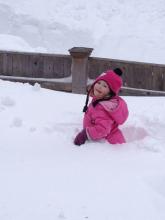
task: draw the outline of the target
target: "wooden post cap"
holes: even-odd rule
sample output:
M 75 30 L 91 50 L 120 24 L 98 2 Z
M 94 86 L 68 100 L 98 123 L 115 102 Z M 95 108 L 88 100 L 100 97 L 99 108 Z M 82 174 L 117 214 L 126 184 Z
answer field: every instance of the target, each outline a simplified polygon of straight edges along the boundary
M 93 48 L 78 47 L 74 47 L 68 50 L 69 51 L 71 56 L 74 58 L 82 58 L 89 57 L 93 50 Z

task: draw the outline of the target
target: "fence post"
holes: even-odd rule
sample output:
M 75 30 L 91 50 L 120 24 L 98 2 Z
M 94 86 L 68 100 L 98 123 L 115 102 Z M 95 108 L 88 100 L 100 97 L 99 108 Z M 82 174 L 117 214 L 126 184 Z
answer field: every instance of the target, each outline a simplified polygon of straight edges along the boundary
M 71 70 L 72 80 L 72 92 L 75 93 L 80 94 L 84 94 L 86 93 L 87 79 L 88 75 L 87 72 L 88 62 L 88 58 L 90 55 L 93 49 L 93 48 L 76 47 L 72 47 L 74 48 L 69 49 L 70 54 L 72 58 Z

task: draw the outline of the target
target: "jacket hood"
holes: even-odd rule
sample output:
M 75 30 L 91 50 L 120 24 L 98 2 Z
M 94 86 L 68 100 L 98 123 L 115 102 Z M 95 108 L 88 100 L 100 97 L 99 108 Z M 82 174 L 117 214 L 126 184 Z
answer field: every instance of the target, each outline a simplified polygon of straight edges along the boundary
M 126 120 L 128 117 L 128 110 L 126 102 L 120 97 L 116 96 L 115 97 L 108 101 L 103 101 L 99 103 L 109 114 L 111 118 L 112 117 L 117 124 L 123 124 Z

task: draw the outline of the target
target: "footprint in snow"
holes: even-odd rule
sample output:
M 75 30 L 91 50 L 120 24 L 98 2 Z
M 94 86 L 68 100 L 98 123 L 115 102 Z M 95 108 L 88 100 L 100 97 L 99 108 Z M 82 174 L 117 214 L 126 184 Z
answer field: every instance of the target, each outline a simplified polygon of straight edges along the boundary
M 20 127 L 24 124 L 23 123 L 22 119 L 21 119 L 17 117 L 15 118 L 14 118 L 12 122 L 11 127 Z
M 4 97 L 2 98 L 1 99 L 1 103 L 2 105 L 7 107 L 11 107 L 15 105 L 15 101 L 9 97 Z
M 31 132 L 35 132 L 37 130 L 36 127 L 32 126 L 33 127 L 30 127 L 29 131 Z
M 66 218 L 63 212 L 61 211 L 58 216 L 59 219 L 66 219 Z

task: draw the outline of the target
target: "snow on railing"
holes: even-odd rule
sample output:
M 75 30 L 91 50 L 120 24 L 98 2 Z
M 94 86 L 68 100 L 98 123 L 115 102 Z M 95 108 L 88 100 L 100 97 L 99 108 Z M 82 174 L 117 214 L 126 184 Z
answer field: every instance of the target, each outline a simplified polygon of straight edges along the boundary
M 54 88 L 58 88 L 56 89 L 63 90 L 65 91 L 65 88 L 63 89 L 62 87 L 67 87 L 66 86 L 67 84 L 70 85 L 70 92 L 72 91 L 71 87 L 72 81 L 72 76 L 62 78 L 56 79 L 58 78 L 40 78 L 24 77 L 12 76 L 8 76 L 0 75 L 0 79 L 5 80 L 14 81 L 27 82 L 32 83 L 36 83 L 36 82 L 41 84 L 44 83 L 54 83 Z M 131 95 L 131 91 L 135 96 L 135 92 L 138 96 L 138 94 L 159 96 L 165 96 L 165 91 L 150 90 L 148 89 L 137 88 L 122 86 L 121 89 L 121 95 L 123 92 L 125 96 L 126 95 L 130 93 Z M 94 81 L 94 79 L 89 79 L 88 77 L 87 83 L 87 87 L 89 87 Z M 62 86 L 61 89 L 59 89 L 58 85 L 59 85 L 62 84 Z M 68 92 L 68 89 L 67 90 Z

